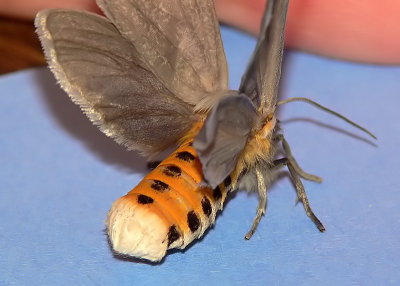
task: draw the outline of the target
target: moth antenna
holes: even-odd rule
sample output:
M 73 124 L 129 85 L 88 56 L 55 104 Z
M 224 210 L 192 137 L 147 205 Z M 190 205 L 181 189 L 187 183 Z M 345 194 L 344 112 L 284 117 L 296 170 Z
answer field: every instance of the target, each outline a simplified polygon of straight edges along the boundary
M 340 118 L 355 127 L 361 130 L 369 135 L 373 138 L 377 140 L 377 137 L 365 128 L 361 126 L 344 116 L 310 99 L 303 97 L 295 97 L 284 100 L 278 102 L 277 105 L 278 106 L 291 102 L 298 101 L 305 102 L 315 106 L 316 107 L 335 116 Z

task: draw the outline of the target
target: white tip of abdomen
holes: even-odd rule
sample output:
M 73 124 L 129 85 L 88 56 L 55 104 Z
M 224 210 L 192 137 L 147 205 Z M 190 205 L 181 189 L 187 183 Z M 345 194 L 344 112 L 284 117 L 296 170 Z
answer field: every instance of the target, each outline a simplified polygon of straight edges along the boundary
M 165 255 L 168 248 L 168 227 L 163 219 L 155 213 L 151 212 L 148 206 L 134 203 L 127 197 L 123 197 L 114 202 L 108 214 L 107 222 L 106 223 L 109 237 L 113 248 L 116 252 L 127 255 L 154 261 L 160 261 Z

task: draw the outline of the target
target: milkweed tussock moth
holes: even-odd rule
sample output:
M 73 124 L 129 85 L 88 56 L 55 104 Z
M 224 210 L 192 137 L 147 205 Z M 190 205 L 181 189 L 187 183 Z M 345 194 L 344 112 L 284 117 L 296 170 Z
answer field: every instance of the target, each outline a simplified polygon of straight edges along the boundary
M 245 238 L 249 239 L 255 231 L 266 208 L 268 184 L 274 180 L 277 169 L 286 166 L 294 183 L 298 198 L 303 204 L 305 211 L 320 231 L 326 230 L 311 209 L 300 178 L 319 182 L 320 178 L 302 171 L 294 158 L 288 144 L 280 132 L 279 123 L 275 116 L 276 108 L 281 104 L 295 100 L 308 102 L 343 119 L 371 135 L 368 131 L 344 117 L 308 99 L 298 98 L 277 102 L 288 0 L 269 0 L 261 24 L 260 34 L 252 58 L 237 90 L 228 90 L 228 69 L 213 0 L 158 1 L 136 0 L 96 0 L 106 17 L 86 12 L 58 9 L 41 11 L 36 17 L 35 24 L 49 65 L 61 86 L 103 132 L 131 150 L 136 150 L 149 157 L 173 146 L 181 146 L 151 172 L 130 192 L 112 205 L 107 221 L 109 237 L 115 251 L 154 261 L 162 260 L 168 248 L 183 248 L 200 235 L 214 222 L 217 212 L 222 206 L 229 191 L 240 189 L 257 192 L 259 199 L 255 219 Z M 284 157 L 275 158 L 278 147 Z

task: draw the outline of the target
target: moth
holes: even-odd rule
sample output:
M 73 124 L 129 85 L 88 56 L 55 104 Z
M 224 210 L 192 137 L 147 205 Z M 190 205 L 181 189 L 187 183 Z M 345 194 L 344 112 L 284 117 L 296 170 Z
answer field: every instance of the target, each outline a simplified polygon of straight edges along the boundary
M 160 0 L 96 0 L 106 17 L 86 12 L 56 9 L 39 12 L 34 22 L 49 65 L 61 86 L 101 131 L 129 149 L 150 157 L 172 146 L 178 147 L 127 194 L 113 203 L 106 222 L 110 242 L 115 252 L 153 261 L 160 261 L 171 248 L 184 248 L 214 223 L 217 212 L 221 209 L 229 192 L 240 189 L 257 192 L 259 199 L 254 222 L 245 238 L 250 240 L 266 209 L 268 185 L 275 179 L 278 170 L 286 165 L 296 189 L 298 200 L 302 202 L 306 212 L 321 232 L 326 230 L 311 209 L 300 177 L 319 183 L 321 179 L 302 170 L 297 163 L 280 129 L 276 114 L 278 106 L 289 101 L 300 100 L 313 104 L 346 120 L 371 135 L 368 131 L 330 110 L 308 99 L 298 98 L 278 102 L 278 89 L 284 43 L 283 44 L 288 0 L 269 0 L 262 21 L 260 34 L 252 57 L 238 90 L 228 90 L 228 69 L 213 0 L 188 0 L 182 1 Z M 278 153 L 285 154 L 279 159 Z

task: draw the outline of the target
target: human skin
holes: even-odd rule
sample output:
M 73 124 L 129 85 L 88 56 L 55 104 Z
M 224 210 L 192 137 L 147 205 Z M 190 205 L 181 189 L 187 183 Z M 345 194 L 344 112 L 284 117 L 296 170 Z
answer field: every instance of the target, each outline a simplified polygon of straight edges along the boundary
M 286 45 L 290 48 L 297 49 L 330 57 L 363 62 L 385 64 L 400 64 L 400 1 L 392 0 L 348 0 L 344 1 L 298 0 L 291 0 L 288 13 L 285 40 Z M 214 0 L 218 16 L 221 21 L 239 28 L 254 35 L 258 33 L 260 23 L 266 0 Z M 82 9 L 96 12 L 100 11 L 93 0 L 29 0 L 0 0 L 0 14 L 29 19 L 33 19 L 37 11 L 47 8 L 65 8 Z
M 386 64 L 400 64 L 400 1 L 392 0 L 353 0 L 339 1 L 317 0 L 290 0 L 285 37 L 285 43 L 288 47 L 335 58 L 364 62 Z M 254 34 L 258 33 L 263 10 L 266 0 L 215 0 L 216 10 L 221 21 L 234 25 Z

